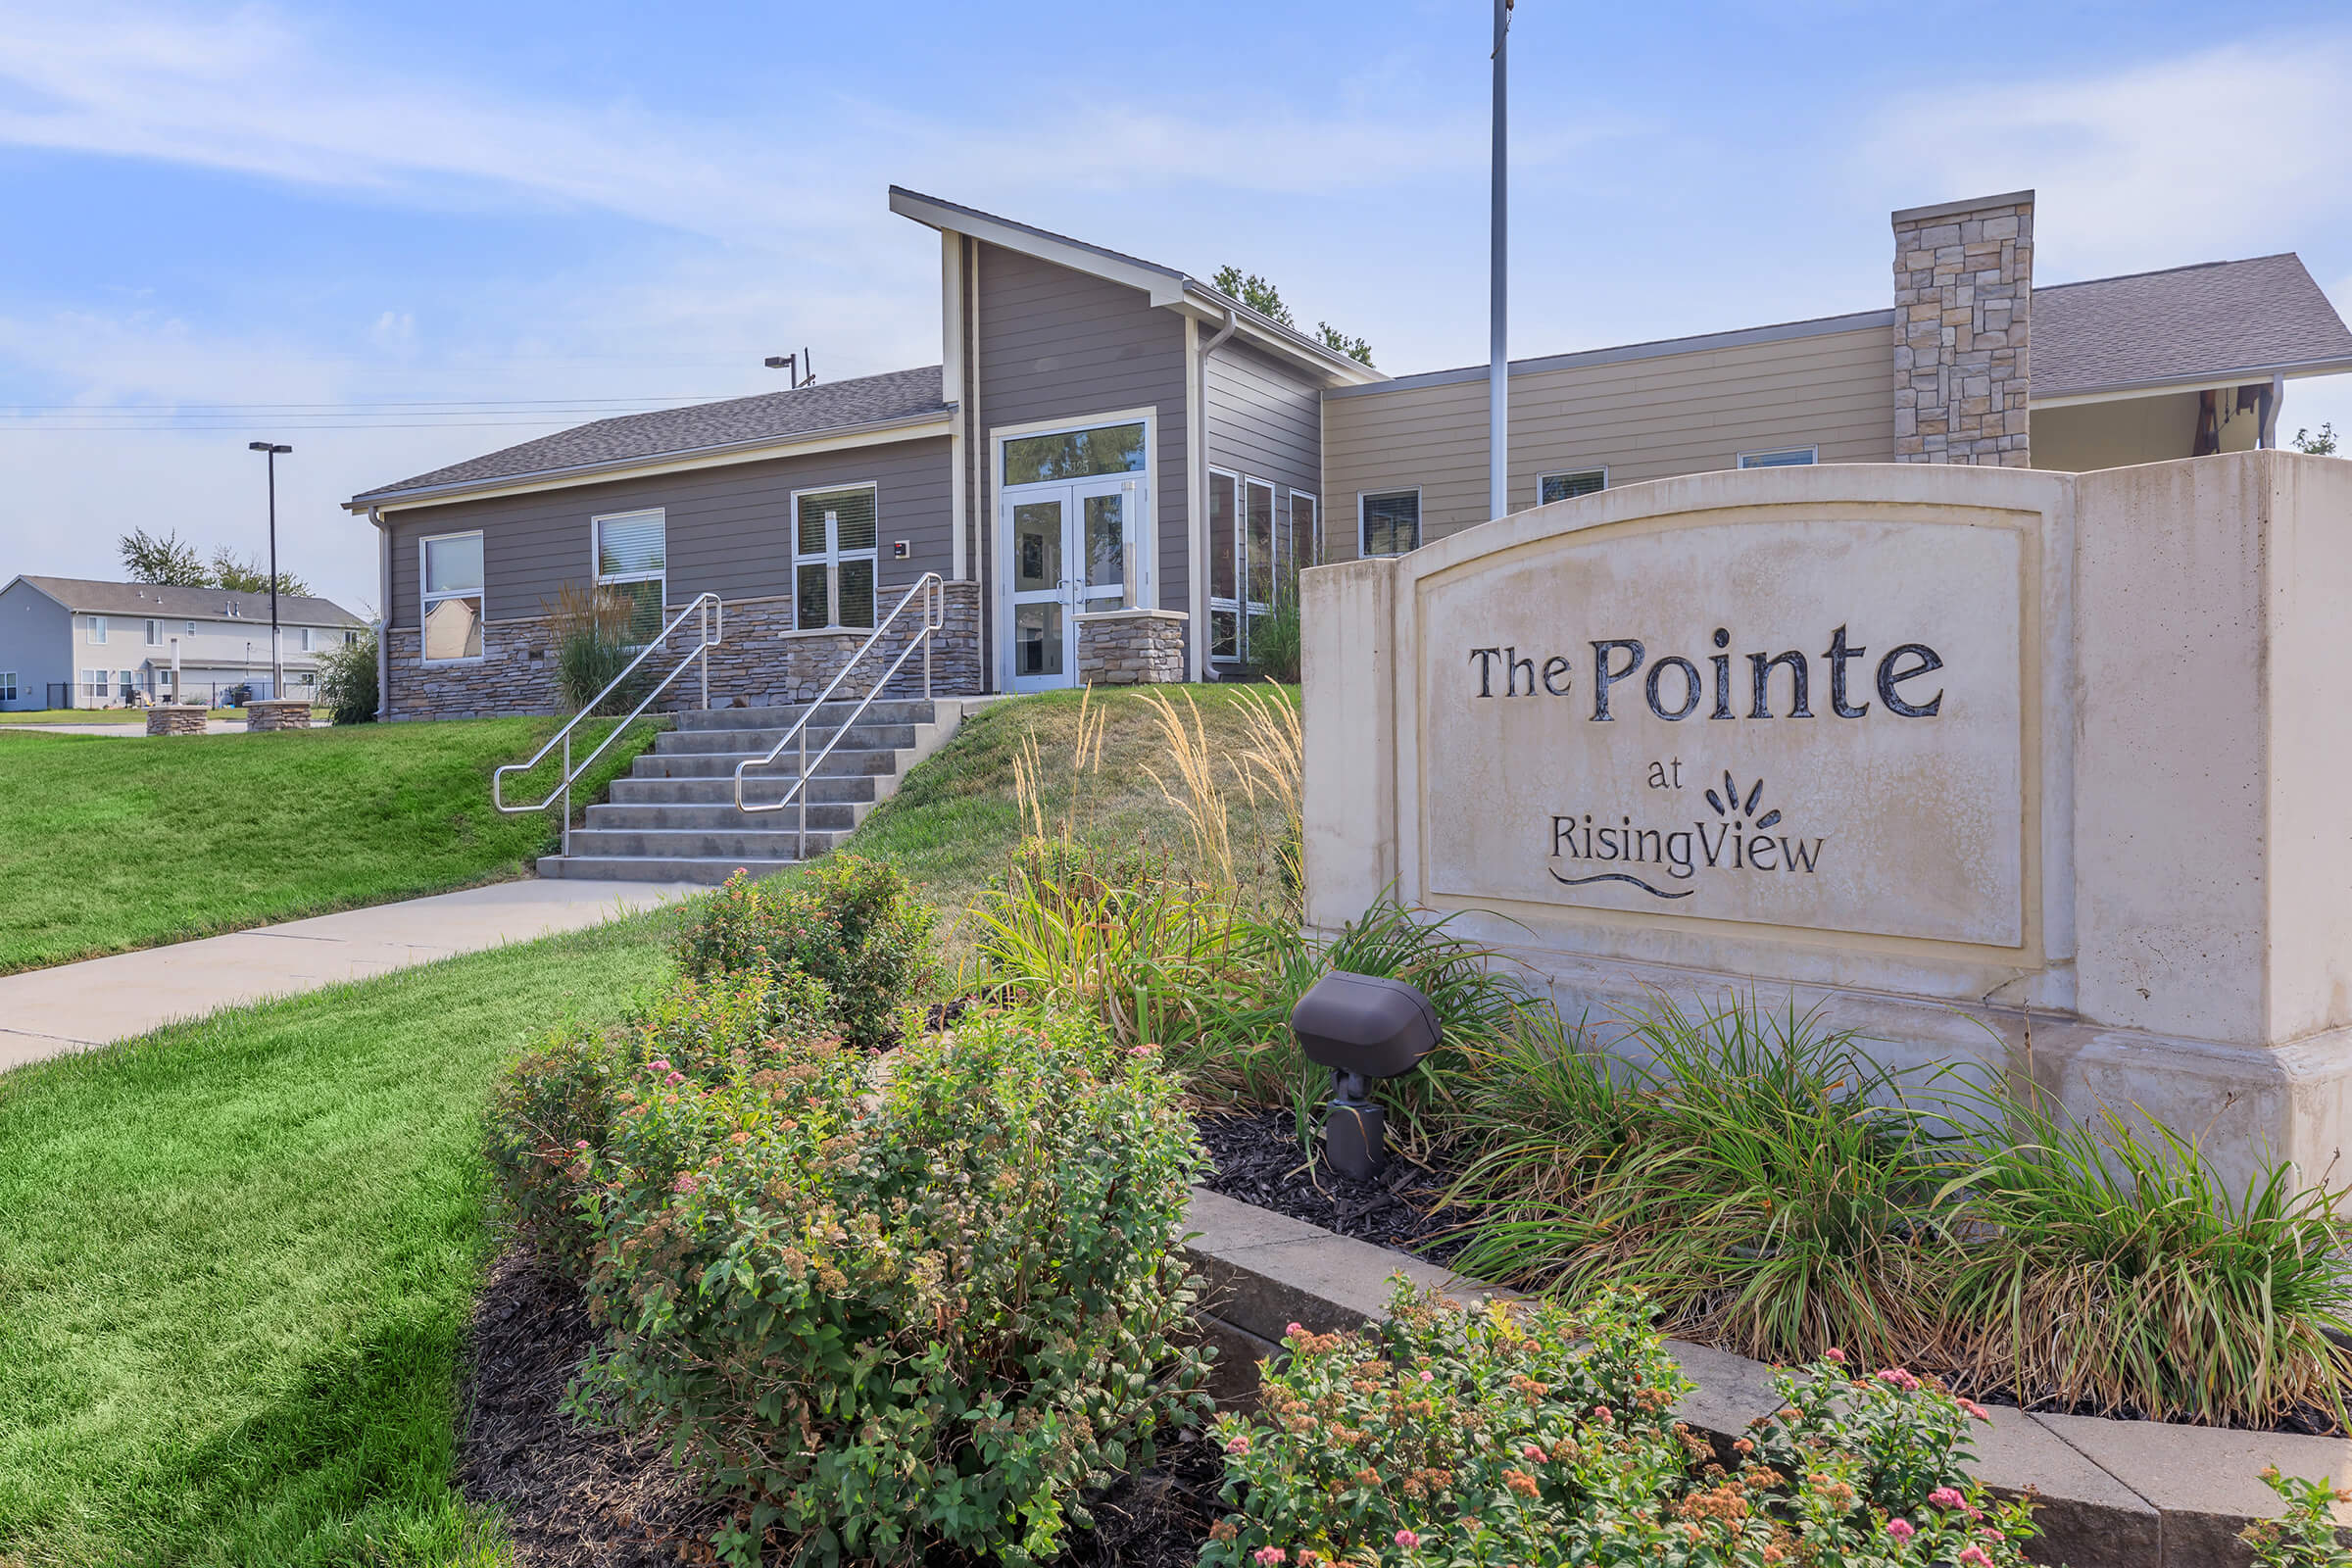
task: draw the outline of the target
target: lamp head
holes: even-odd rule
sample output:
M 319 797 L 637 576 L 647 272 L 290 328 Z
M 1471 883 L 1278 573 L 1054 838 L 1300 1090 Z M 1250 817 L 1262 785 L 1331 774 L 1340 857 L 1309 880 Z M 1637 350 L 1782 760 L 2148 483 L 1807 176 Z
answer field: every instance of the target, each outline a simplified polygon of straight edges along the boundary
M 276 444 L 265 441 L 249 441 L 249 450 L 279 455 L 291 454 L 292 449 L 290 445 Z

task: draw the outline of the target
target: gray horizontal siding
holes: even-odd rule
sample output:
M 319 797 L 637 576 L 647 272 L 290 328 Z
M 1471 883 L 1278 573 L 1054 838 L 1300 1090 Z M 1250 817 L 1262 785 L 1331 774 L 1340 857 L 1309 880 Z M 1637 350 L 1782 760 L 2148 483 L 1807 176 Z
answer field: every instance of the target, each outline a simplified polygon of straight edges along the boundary
M 1209 357 L 1207 368 L 1207 435 L 1211 466 L 1276 484 L 1278 514 L 1287 515 L 1293 489 L 1321 497 L 1321 393 L 1318 385 L 1255 349 L 1230 340 Z M 1302 554 L 1312 548 L 1312 540 L 1300 537 L 1297 546 Z
M 1159 539 L 1157 601 L 1162 608 L 1185 609 L 1189 590 L 1185 523 L 1187 443 L 1183 318 L 1172 311 L 1152 308 L 1143 292 L 999 247 L 977 245 L 979 416 L 990 430 L 1047 420 L 1081 420 L 1101 413 L 1140 407 L 1156 408 L 1157 464 L 1152 479 Z M 984 572 L 994 578 L 994 544 L 983 553 Z M 985 516 L 995 517 L 993 473 Z M 994 541 L 994 522 L 982 536 Z
M 882 589 L 905 586 L 925 570 L 951 572 L 951 470 L 948 441 L 936 437 L 393 513 L 393 624 L 416 627 L 420 538 L 480 528 L 484 533 L 486 615 L 493 620 L 540 613 L 565 582 L 583 586 L 590 580 L 591 519 L 598 515 L 654 508 L 664 510 L 668 565 L 667 600 L 675 606 L 710 590 L 729 600 L 788 595 L 791 590 L 790 496 L 797 490 L 869 482 L 876 484 Z M 892 560 L 890 541 L 909 540 L 910 560 Z

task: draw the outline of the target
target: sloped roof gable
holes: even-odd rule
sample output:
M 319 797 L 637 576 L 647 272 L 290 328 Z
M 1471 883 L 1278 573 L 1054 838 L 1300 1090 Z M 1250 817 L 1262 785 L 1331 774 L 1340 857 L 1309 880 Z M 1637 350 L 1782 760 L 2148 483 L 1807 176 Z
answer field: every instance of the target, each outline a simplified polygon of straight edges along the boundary
M 20 579 L 58 601 L 72 612 L 168 619 L 246 619 L 268 625 L 270 613 L 270 594 L 24 574 Z M 366 622 L 329 599 L 312 596 L 279 595 L 277 615 L 281 624 L 362 627 Z
M 2034 289 L 2032 300 L 2032 395 L 2041 400 L 2143 386 L 2204 381 L 2352 361 L 2352 334 L 2293 252 L 2246 260 L 2215 263 Z

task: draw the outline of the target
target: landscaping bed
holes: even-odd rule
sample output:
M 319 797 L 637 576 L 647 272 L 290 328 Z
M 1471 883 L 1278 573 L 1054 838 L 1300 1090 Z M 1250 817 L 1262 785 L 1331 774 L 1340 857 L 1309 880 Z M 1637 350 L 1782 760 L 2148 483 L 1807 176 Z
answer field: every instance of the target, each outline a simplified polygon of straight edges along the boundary
M 1223 1109 L 1203 1107 L 1196 1119 L 1210 1164 L 1200 1185 L 1210 1191 L 1358 1240 L 1447 1262 L 1467 1240 L 1462 1228 L 1476 1219 L 1473 1212 L 1445 1200 L 1459 1167 L 1443 1150 L 1427 1151 L 1417 1157 L 1395 1152 L 1384 1171 L 1369 1179 L 1352 1179 L 1333 1171 L 1322 1155 L 1319 1118 L 1310 1126 L 1308 1147 L 1301 1147 L 1295 1115 L 1288 1109 Z

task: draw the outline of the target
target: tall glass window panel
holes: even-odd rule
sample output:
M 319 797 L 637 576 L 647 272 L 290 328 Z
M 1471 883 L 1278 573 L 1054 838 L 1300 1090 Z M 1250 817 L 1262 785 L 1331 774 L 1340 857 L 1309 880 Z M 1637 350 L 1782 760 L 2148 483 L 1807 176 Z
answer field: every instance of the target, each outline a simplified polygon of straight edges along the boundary
M 1605 488 L 1605 469 L 1594 468 L 1542 475 L 1539 485 L 1540 504 L 1548 504 L 1600 491 Z
M 1367 557 L 1401 555 L 1419 547 L 1419 492 L 1408 491 L 1363 496 L 1362 501 L 1362 553 Z
M 1015 592 L 1033 592 L 1056 589 L 1062 580 L 1063 504 L 1057 500 L 1015 504 L 1013 511 L 1013 587 Z
M 1318 501 L 1316 497 L 1299 492 L 1293 492 L 1291 498 L 1291 545 L 1296 553 L 1291 559 L 1302 565 L 1320 565 L 1323 559 Z
M 798 624 L 806 629 L 832 626 L 865 628 L 874 625 L 876 591 L 877 490 L 870 484 L 800 495 L 796 501 L 795 537 Z
M 1087 496 L 1083 502 L 1086 557 L 1086 584 L 1091 591 L 1121 589 L 1125 581 L 1124 561 L 1124 517 L 1126 497 L 1118 494 Z
M 474 532 L 423 539 L 420 565 L 422 653 L 428 662 L 481 658 L 484 585 L 483 535 Z
M 641 646 L 658 636 L 663 623 L 666 580 L 665 514 L 658 510 L 595 518 L 597 584 L 600 589 L 628 603 L 628 645 Z
M 1238 500 L 1238 481 L 1235 476 L 1211 471 L 1209 478 L 1209 537 L 1210 596 L 1215 599 L 1232 600 L 1236 594 L 1235 554 Z
M 1243 571 L 1253 610 L 1269 606 L 1272 600 L 1279 567 L 1276 554 L 1274 521 L 1275 496 L 1273 486 L 1252 481 L 1246 485 L 1246 550 Z
M 1023 677 L 1060 675 L 1063 667 L 1063 606 L 1055 601 L 1038 602 L 1013 606 L 1015 675 Z
M 1005 440 L 1003 482 L 1008 486 L 1144 470 L 1146 459 L 1145 426 L 1139 422 Z

